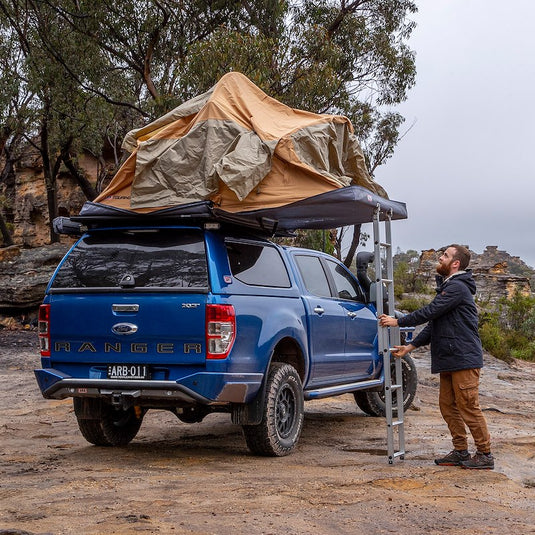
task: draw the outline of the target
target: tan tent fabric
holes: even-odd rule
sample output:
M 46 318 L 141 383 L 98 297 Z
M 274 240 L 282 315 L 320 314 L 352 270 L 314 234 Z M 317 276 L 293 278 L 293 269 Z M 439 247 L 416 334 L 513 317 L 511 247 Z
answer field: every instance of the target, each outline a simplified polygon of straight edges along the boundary
M 122 146 L 133 152 L 95 202 L 143 213 L 167 207 L 204 200 L 212 200 L 223 210 L 234 212 L 278 207 L 338 188 L 350 185 L 362 186 L 386 198 L 384 190 L 370 178 L 365 166 L 364 156 L 348 119 L 342 116 L 312 113 L 291 108 L 268 96 L 242 74 L 233 72 L 226 75 L 209 91 L 185 103 L 145 127 L 129 132 Z

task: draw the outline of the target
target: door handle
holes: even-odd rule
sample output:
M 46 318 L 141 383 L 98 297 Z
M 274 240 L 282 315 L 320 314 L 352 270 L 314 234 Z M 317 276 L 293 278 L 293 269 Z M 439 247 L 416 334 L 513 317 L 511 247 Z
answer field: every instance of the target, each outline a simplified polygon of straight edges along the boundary
M 314 308 L 314 312 L 319 315 L 321 316 L 324 312 L 324 310 L 321 306 L 317 306 Z
M 351 311 L 347 313 L 347 316 L 352 319 L 356 317 L 357 315 L 357 313 L 353 311 Z

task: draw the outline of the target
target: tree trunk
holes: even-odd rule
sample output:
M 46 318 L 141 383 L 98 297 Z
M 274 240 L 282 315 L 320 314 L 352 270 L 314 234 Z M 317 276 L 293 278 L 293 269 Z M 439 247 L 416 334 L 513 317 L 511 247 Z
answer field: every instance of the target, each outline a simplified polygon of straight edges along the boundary
M 14 245 L 14 241 L 5 221 L 5 220 L 1 213 L 0 214 L 0 233 L 2 234 L 3 240 L 3 247 L 8 247 Z
M 361 225 L 354 225 L 353 230 L 353 234 L 351 244 L 346 257 L 343 262 L 346 267 L 350 267 L 353 260 L 360 241 Z
M 61 158 L 67 168 L 73 177 L 78 183 L 84 194 L 89 201 L 91 201 L 96 198 L 97 194 L 96 190 L 89 181 L 85 175 L 82 169 L 78 166 L 77 162 L 73 161 L 67 147 L 63 147 L 61 154 Z
M 19 158 L 15 156 L 22 137 L 19 132 L 13 135 L 13 131 L 6 127 L 2 131 L 2 135 L 0 135 L 0 155 L 4 154 L 4 166 L 0 172 L 0 182 L 5 184 L 4 192 L 7 199 L 9 199 L 15 187 L 15 175 L 14 168 L 15 164 Z M 7 225 L 6 220 L 0 211 L 0 233 L 3 238 L 3 246 L 8 247 L 14 244 L 13 237 Z
M 43 169 L 46 189 L 49 220 L 49 229 L 50 243 L 57 243 L 59 240 L 59 236 L 54 231 L 53 226 L 53 222 L 57 214 L 57 196 L 55 175 L 52 169 L 49 152 L 48 123 L 47 118 L 48 110 L 46 105 L 44 112 L 44 116 L 42 121 L 40 134 L 41 140 L 41 145 L 40 149 L 43 165 Z
M 4 151 L 5 146 L 12 132 L 10 128 L 6 126 L 4 126 L 4 127 L 0 129 L 0 157 Z

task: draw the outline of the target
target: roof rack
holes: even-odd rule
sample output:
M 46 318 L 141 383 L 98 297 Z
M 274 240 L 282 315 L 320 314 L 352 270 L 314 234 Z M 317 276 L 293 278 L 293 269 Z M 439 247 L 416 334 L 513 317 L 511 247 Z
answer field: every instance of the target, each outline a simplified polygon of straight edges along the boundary
M 148 213 L 142 213 L 93 202 L 86 202 L 79 215 L 68 218 L 61 218 L 55 226 L 56 232 L 72 234 L 76 222 L 88 228 L 98 228 L 114 226 L 157 224 L 203 224 L 208 221 L 218 222 L 222 225 L 245 228 L 266 235 L 288 236 L 298 229 L 329 229 L 372 222 L 376 211 L 379 206 L 380 219 L 384 221 L 386 213 L 390 214 L 390 219 L 407 219 L 407 212 L 405 203 L 384 198 L 360 186 L 346 186 L 285 205 L 248 211 L 233 213 L 222 209 L 209 200 L 200 201 L 156 210 Z

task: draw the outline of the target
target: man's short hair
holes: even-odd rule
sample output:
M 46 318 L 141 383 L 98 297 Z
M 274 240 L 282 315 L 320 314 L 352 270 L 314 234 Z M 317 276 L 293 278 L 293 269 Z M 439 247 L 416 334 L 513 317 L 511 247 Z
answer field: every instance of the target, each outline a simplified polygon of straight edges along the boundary
M 455 248 L 455 253 L 453 256 L 453 260 L 459 260 L 460 264 L 459 269 L 464 270 L 468 267 L 471 257 L 470 251 L 464 246 L 457 244 L 452 244 L 448 247 Z

